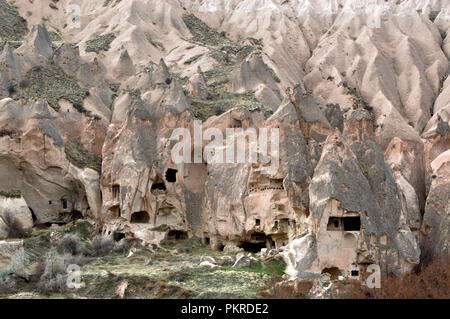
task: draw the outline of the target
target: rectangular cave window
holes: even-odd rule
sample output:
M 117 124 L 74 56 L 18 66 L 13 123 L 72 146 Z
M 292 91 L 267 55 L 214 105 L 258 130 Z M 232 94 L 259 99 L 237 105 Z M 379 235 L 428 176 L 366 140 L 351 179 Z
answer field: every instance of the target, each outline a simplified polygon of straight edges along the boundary
M 327 226 L 327 230 L 330 231 L 337 231 L 341 230 L 341 218 L 339 217 L 329 217 L 329 218 Z
M 119 205 L 116 205 L 112 207 L 108 210 L 111 212 L 111 216 L 115 218 L 117 218 L 121 216 L 121 210 Z
M 179 172 L 175 169 L 173 169 L 169 168 L 166 172 L 165 176 L 167 181 L 167 182 L 174 183 L 176 182 L 176 173 Z
M 361 228 L 360 221 L 360 217 L 358 216 L 354 216 L 356 217 L 345 217 L 343 218 L 344 230 L 347 231 L 360 231 L 360 226 Z
M 67 199 L 62 199 L 62 205 L 63 209 L 67 209 Z
M 255 226 L 260 226 L 260 219 L 255 219 Z
M 112 195 L 114 199 L 119 199 L 120 189 L 120 185 L 114 184 L 116 185 L 112 185 Z
M 352 270 L 351 272 L 351 276 L 354 277 L 358 277 L 359 275 L 359 271 L 357 270 Z

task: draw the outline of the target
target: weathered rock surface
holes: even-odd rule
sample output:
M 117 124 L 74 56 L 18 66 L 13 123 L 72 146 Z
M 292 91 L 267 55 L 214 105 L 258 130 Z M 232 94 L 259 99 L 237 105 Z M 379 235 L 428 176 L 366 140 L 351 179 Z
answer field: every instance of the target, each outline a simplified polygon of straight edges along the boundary
M 268 1 L 264 0 L 158 1 L 78 1 L 74 10 L 70 0 L 17 1 L 0 1 L 0 192 L 20 192 L 22 198 L 13 204 L 0 198 L 0 214 L 13 208 L 25 225 L 64 223 L 74 218 L 89 217 L 104 234 L 118 240 L 130 236 L 152 244 L 198 236 L 217 250 L 258 252 L 265 248 L 280 251 L 288 265 L 286 272 L 290 277 L 317 278 L 323 275 L 353 277 L 372 262 L 401 276 L 419 262 L 419 242 L 429 241 L 436 253 L 448 252 L 450 115 L 450 29 L 448 1 L 374 1 L 371 8 L 358 6 L 359 1 Z M 214 131 L 224 134 L 224 143 L 214 151 L 214 157 L 181 164 L 173 162 L 171 134 L 178 128 L 186 128 L 192 137 Z M 230 151 L 234 139 L 250 139 L 249 131 L 279 130 L 279 145 L 270 145 L 270 151 L 257 150 L 258 158 L 272 161 L 223 163 L 215 161 L 215 153 Z M 206 136 L 200 149 L 190 144 L 190 153 L 213 153 L 205 146 L 214 136 Z M 315 296 L 326 296 L 318 281 Z M 241 143 L 238 149 L 250 151 L 249 143 Z M 239 261 L 222 260 L 216 263 L 231 265 Z M 269 259 L 275 252 L 268 249 L 262 254 Z M 203 127 L 198 130 L 196 118 L 204 120 Z M 249 256 L 240 256 L 241 263 L 248 264 Z M 0 237 L 6 233 L 0 220 Z
M 23 197 L 7 197 L 0 195 L 0 219 L 5 219 L 7 214 L 12 218 L 18 222 L 23 229 L 31 229 L 33 226 L 33 221 L 31 213 Z M 0 238 L 5 238 L 0 235 Z
M 425 208 L 424 220 L 422 226 L 422 232 L 428 242 L 429 247 L 435 255 L 448 253 L 449 249 L 449 239 L 450 205 L 449 192 L 450 194 L 450 149 L 437 157 L 431 164 L 432 171 L 433 173 L 430 191 Z

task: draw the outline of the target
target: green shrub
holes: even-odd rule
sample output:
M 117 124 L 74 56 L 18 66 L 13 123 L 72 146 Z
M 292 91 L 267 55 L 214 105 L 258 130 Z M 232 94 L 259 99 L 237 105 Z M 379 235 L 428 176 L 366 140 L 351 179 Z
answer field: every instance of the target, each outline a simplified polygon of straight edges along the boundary
M 61 253 L 65 254 L 69 254 L 72 256 L 76 255 L 81 254 L 85 251 L 85 245 L 81 240 L 78 235 L 74 234 L 66 234 L 58 243 L 58 249 Z
M 110 45 L 114 40 L 117 37 L 112 33 L 107 33 L 109 34 L 102 35 L 96 38 L 87 41 L 86 44 L 86 52 L 94 52 L 98 54 L 101 51 L 107 51 L 110 49 Z
M 191 40 L 198 43 L 209 46 L 218 47 L 216 46 L 230 45 L 232 44 L 230 40 L 215 30 L 211 28 L 201 20 L 192 14 L 186 14 L 181 17 L 193 36 Z
M 2 219 L 8 228 L 8 238 L 26 238 L 30 236 L 30 234 L 31 234 L 29 230 L 24 229 L 22 222 L 10 212 L 5 212 Z
M 30 84 L 23 89 L 23 96 L 28 99 L 45 98 L 51 107 L 56 110 L 60 109 L 58 102 L 60 99 L 64 99 L 72 103 L 77 110 L 82 113 L 88 113 L 82 106 L 84 98 L 90 94 L 88 90 L 79 86 L 76 80 L 71 78 L 64 72 L 62 68 L 51 62 L 43 67 L 34 67 L 29 71 L 27 72 L 26 77 Z
M 7 41 L 12 43 L 13 47 L 18 47 L 23 39 L 27 32 L 28 32 L 26 20 L 20 16 L 16 8 L 10 5 L 4 0 L 0 0 L 0 37 L 3 41 L 3 46 Z M 3 47 L 0 40 L 0 49 L 3 49 Z
M 10 272 L 6 269 L 1 269 L 0 272 L 0 294 L 9 294 L 14 286 L 15 284 L 14 280 L 13 279 L 10 275 Z
M 429 16 L 430 21 L 434 22 L 438 15 L 439 15 L 440 11 L 437 11 L 433 10 L 435 11 L 430 11 Z
M 88 256 L 95 257 L 99 257 L 104 256 L 113 250 L 115 246 L 115 242 L 110 238 L 106 236 L 97 236 L 95 237 L 94 237 L 90 244 L 90 248 L 88 252 L 87 253 Z
M 28 277 L 26 268 L 27 268 L 29 261 L 29 259 L 24 249 L 19 249 L 12 255 L 8 268 L 9 272 L 19 277 L 26 278 Z
M 0 196 L 6 197 L 9 198 L 20 198 L 22 195 L 20 190 L 13 190 L 9 191 L 0 191 Z M 8 135 L 7 133 L 6 135 Z
M 45 260 L 45 270 L 37 284 L 37 288 L 40 293 L 45 294 L 49 294 L 53 292 L 64 292 L 66 289 L 66 285 L 67 277 L 65 269 L 65 261 L 63 257 L 59 255 L 55 248 L 51 248 L 47 254 Z
M 450 255 L 446 254 L 447 255 L 437 256 L 432 259 L 427 259 L 418 272 L 412 272 L 400 278 L 393 275 L 388 275 L 382 274 L 381 279 L 381 287 L 377 289 L 370 289 L 365 286 L 361 285 L 361 282 L 354 282 L 350 287 L 347 298 L 358 299 L 450 299 Z M 363 281 L 371 274 L 363 272 L 361 275 Z

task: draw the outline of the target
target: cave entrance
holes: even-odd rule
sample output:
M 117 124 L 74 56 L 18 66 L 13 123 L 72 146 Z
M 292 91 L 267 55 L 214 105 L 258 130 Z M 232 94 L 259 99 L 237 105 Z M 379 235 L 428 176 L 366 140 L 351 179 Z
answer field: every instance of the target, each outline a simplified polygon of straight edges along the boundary
M 131 215 L 130 223 L 149 223 L 150 219 L 150 218 L 149 214 L 145 211 L 139 211 L 141 212 L 136 212 Z
M 252 233 L 250 237 L 250 241 L 242 242 L 240 246 L 238 246 L 248 252 L 255 253 L 257 253 L 261 251 L 261 249 L 266 248 L 271 239 L 269 235 L 269 237 L 264 233 Z M 272 242 L 274 245 L 273 241 L 272 239 Z
M 165 194 L 167 190 L 165 184 L 161 182 L 159 183 L 153 183 L 151 187 L 151 193 L 154 194 Z
M 71 220 L 73 221 L 78 220 L 83 218 L 83 216 L 81 212 L 77 210 L 73 210 L 71 213 Z
M 125 234 L 121 232 L 114 232 L 113 235 L 114 242 L 115 241 L 117 242 L 125 238 Z
M 169 240 L 181 240 L 188 239 L 188 235 L 187 232 L 183 231 L 175 230 L 170 230 L 167 234 L 166 238 Z
M 68 202 L 66 198 L 62 198 L 64 199 L 61 199 L 62 208 L 65 209 L 69 208 L 68 207 Z
M 119 200 L 120 194 L 120 185 L 116 184 L 112 185 L 112 196 L 114 200 Z
M 178 171 L 176 169 L 172 169 L 171 168 L 167 169 L 165 176 L 167 182 L 174 183 L 176 182 L 176 175 Z
M 119 205 L 116 205 L 112 206 L 109 210 L 110 216 L 114 218 L 117 218 L 121 216 L 121 210 Z
M 339 217 L 332 217 L 330 216 L 328 221 L 327 228 L 328 231 L 337 231 L 342 230 L 341 223 L 341 218 Z
M 336 217 L 330 216 L 327 225 L 327 230 L 330 231 L 360 231 L 361 226 L 360 217 L 360 216 L 338 217 Z
M 244 249 L 244 251 L 253 253 L 257 253 L 261 251 L 261 249 L 266 248 L 266 243 L 264 242 L 255 243 L 249 242 L 243 242 L 239 247 L 243 249 Z
M 327 273 L 331 274 L 330 275 L 330 279 L 333 280 L 337 280 L 339 276 L 342 276 L 342 271 L 338 269 L 340 268 L 335 267 L 331 267 L 329 268 L 325 268 L 322 270 L 322 274 Z
M 360 217 L 361 216 L 356 216 L 354 217 L 344 217 L 343 220 L 343 227 L 345 231 L 360 231 L 361 226 Z

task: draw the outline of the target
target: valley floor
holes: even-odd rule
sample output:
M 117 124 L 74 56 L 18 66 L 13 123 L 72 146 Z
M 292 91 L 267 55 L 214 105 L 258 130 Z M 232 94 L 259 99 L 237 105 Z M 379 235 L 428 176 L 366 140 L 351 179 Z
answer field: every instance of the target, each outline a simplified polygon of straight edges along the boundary
M 7 291 L 0 292 L 0 298 L 119 298 L 117 291 L 119 285 L 125 286 L 123 298 L 260 298 L 262 290 L 274 276 L 282 275 L 284 266 L 281 261 L 275 261 L 263 262 L 255 255 L 258 261 L 253 262 L 251 266 L 239 268 L 234 268 L 230 265 L 224 266 L 200 266 L 202 257 L 209 256 L 215 259 L 228 255 L 233 257 L 237 254 L 213 251 L 196 239 L 168 242 L 158 247 L 154 246 L 135 247 L 124 249 L 115 249 L 101 257 L 74 257 L 74 264 L 77 260 L 86 265 L 81 266 L 81 287 L 77 289 L 64 289 L 64 292 L 56 291 L 37 292 L 38 283 L 39 279 L 36 274 L 36 264 L 46 255 L 52 246 L 58 247 L 58 237 L 62 238 L 66 233 L 75 233 L 89 243 L 89 239 L 85 232 L 86 222 L 79 222 L 51 229 L 34 231 L 32 237 L 22 240 L 27 260 L 26 270 L 27 276 L 10 275 L 14 285 Z M 3 266 L 7 267 L 7 259 L 3 258 Z

